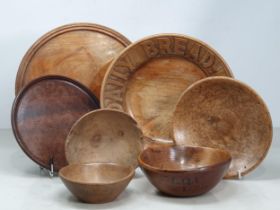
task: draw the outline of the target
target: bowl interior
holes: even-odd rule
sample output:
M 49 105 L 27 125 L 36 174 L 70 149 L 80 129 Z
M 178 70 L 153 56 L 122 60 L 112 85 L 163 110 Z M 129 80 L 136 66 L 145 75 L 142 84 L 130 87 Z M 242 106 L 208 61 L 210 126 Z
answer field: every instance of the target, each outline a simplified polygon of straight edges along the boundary
M 141 163 L 157 169 L 162 170 L 191 170 L 203 167 L 207 167 L 216 165 L 225 162 L 229 161 L 231 159 L 230 155 L 227 151 L 216 149 L 201 147 L 195 147 L 173 146 L 167 146 L 163 147 L 159 147 L 149 148 L 143 151 L 139 157 L 140 164 Z
M 127 178 L 128 177 L 132 174 L 134 170 L 132 167 L 119 165 L 115 164 L 105 163 L 95 163 L 91 164 L 77 164 L 69 165 L 65 167 L 59 171 L 59 175 L 68 180 L 68 181 L 81 183 L 96 184 L 107 184 L 117 182 Z

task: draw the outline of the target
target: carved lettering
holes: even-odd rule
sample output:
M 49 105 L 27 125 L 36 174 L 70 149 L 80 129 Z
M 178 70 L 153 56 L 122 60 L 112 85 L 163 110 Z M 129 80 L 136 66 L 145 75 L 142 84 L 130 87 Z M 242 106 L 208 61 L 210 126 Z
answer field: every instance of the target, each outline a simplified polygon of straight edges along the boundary
M 108 84 L 108 88 L 107 88 L 109 91 L 109 87 L 114 87 L 110 89 L 110 90 L 114 88 L 116 86 L 123 87 L 123 83 L 124 82 L 120 81 L 110 78 L 107 83 Z
M 120 58 L 120 60 L 118 61 L 116 66 L 120 67 L 124 67 L 122 68 L 125 69 L 132 71 L 131 70 L 135 68 L 134 64 L 132 62 L 129 58 L 128 56 L 123 56 L 125 57 Z
M 116 69 L 115 67 L 113 72 L 112 70 L 112 75 L 118 78 L 123 80 L 127 80 L 129 76 L 129 74 L 128 70 L 126 70 L 127 72 L 124 71 L 124 69 L 121 69 L 116 67 Z M 120 72 L 121 71 L 123 72 Z
M 109 74 L 105 83 L 104 101 L 105 107 L 114 109 L 123 110 L 123 103 L 125 92 L 127 82 L 134 71 L 147 62 L 152 58 L 155 58 L 168 55 L 182 57 L 189 61 L 194 63 L 204 71 L 207 76 L 216 75 L 228 75 L 228 71 L 223 63 L 212 51 L 202 44 L 194 40 L 178 36 L 167 36 L 154 37 L 144 41 L 130 48 L 116 61 Z M 190 183 L 188 179 L 183 183 L 180 184 L 186 184 Z
M 114 101 L 122 102 L 122 94 L 121 89 L 116 89 L 108 91 L 108 93 L 106 97 L 109 99 L 116 100 Z
M 226 70 L 224 66 L 219 60 L 220 59 L 215 58 L 214 64 L 213 65 L 210 71 L 209 72 L 210 75 L 218 75 L 216 76 L 221 75 L 225 75 Z
M 209 68 L 210 67 L 214 64 L 215 58 L 213 54 L 204 48 L 202 48 L 201 51 L 200 55 L 199 62 L 201 66 L 201 67 L 205 68 Z
M 143 41 L 142 46 L 143 48 L 148 57 L 154 57 L 159 53 L 159 49 L 156 47 L 155 42 L 152 41 L 152 40 L 148 40 L 144 42 Z
M 175 38 L 174 43 L 174 53 L 177 55 L 183 56 L 185 54 L 186 48 L 187 43 L 186 42 L 183 38 Z
M 196 43 L 192 42 L 189 42 L 187 46 L 187 52 L 184 54 L 188 57 L 195 62 L 198 62 L 199 60 L 198 58 L 200 53 L 201 47 L 201 46 Z
M 169 38 L 158 38 L 159 47 L 159 51 L 161 55 L 171 54 L 174 52 L 172 52 L 173 50 L 171 48 L 171 39 Z
M 104 100 L 105 106 L 106 108 L 115 109 L 123 111 L 123 109 L 122 104 L 114 102 L 113 100 L 105 98 L 107 99 Z

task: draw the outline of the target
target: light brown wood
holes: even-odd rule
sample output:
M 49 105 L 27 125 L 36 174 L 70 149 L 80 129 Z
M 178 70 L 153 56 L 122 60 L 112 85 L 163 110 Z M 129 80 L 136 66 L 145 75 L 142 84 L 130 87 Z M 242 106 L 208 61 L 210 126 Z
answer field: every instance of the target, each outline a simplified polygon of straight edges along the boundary
M 225 178 L 236 178 L 240 175 L 243 176 L 258 166 L 264 158 L 271 144 L 272 138 L 272 121 L 268 110 L 263 100 L 259 97 L 255 91 L 243 83 L 226 77 L 213 77 L 199 81 L 188 88 L 180 98 L 175 111 L 174 116 L 173 132 L 176 144 L 192 145 L 210 147 L 224 149 L 230 151 L 233 159 L 229 171 Z
M 25 55 L 20 65 L 16 80 L 16 94 L 29 82 L 36 78 L 47 75 L 62 75 L 79 81 L 87 87 L 99 98 L 102 80 L 107 69 L 103 67 L 121 52 L 124 48 L 130 44 L 129 40 L 117 32 L 104 26 L 87 23 L 78 23 L 76 24 L 71 24 L 59 27 L 42 36 L 39 40 L 35 42 Z
M 112 201 L 124 190 L 134 176 L 134 168 L 132 167 L 123 166 L 111 163 L 92 163 L 90 164 L 77 164 L 69 165 L 63 168 L 59 171 L 59 175 L 61 179 L 65 185 L 72 193 L 76 197 L 80 200 L 84 202 L 91 203 L 104 203 Z
M 150 147 L 154 147 L 166 145 L 164 146 L 171 146 L 175 145 L 175 144 L 173 140 L 165 141 L 156 141 L 148 137 L 144 136 L 143 139 L 144 149 L 146 149 Z
M 128 166 L 137 167 L 137 157 L 142 149 L 143 148 L 142 137 L 142 132 L 137 126 L 136 122 L 128 115 L 122 112 L 114 110 L 103 109 L 88 113 L 79 119 L 72 128 L 66 140 L 65 147 L 66 159 L 70 164 L 77 163 L 100 162 L 113 162 Z
M 169 146 L 159 146 L 157 147 L 151 147 L 143 151 L 140 155 L 138 159 L 140 167 L 154 186 L 164 193 L 175 196 L 194 196 L 202 194 L 210 190 L 222 179 L 229 167 L 231 159 L 229 152 L 223 150 L 201 147 Z
M 173 34 L 162 34 L 145 38 L 131 45 L 127 48 L 114 60 L 105 76 L 101 94 L 101 107 L 115 109 L 127 112 L 135 119 L 143 131 L 144 135 L 160 142 L 168 141 L 169 143 L 172 138 L 171 127 L 172 129 L 171 121 L 172 115 L 177 101 L 182 92 L 190 85 L 196 81 L 209 76 L 220 75 L 233 76 L 229 68 L 220 56 L 211 48 L 202 42 L 186 36 Z

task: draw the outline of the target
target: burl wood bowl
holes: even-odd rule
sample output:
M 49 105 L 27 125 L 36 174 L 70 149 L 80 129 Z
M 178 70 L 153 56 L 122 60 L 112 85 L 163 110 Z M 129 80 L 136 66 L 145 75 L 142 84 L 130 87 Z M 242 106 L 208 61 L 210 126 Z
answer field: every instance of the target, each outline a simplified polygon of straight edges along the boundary
M 173 131 L 175 144 L 180 145 L 187 145 L 208 147 L 222 149 L 229 151 L 232 157 L 232 162 L 225 178 L 240 178 L 256 168 L 262 161 L 265 157 L 270 147 L 272 139 L 272 121 L 267 107 L 259 95 L 251 88 L 247 85 L 239 81 L 226 77 L 210 77 L 199 81 L 190 86 L 181 96 L 176 107 L 173 118 Z
M 59 175 L 61 179 L 65 185 L 76 198 L 83 202 L 90 203 L 103 203 L 110 202 L 116 199 L 119 195 L 126 187 L 129 183 L 133 177 L 135 172 L 133 167 L 120 165 L 113 163 L 91 163 L 87 164 L 75 164 L 69 165 L 63 168 L 59 171 Z
M 149 180 L 159 191 L 172 196 L 179 196 L 183 197 L 188 196 L 196 196 L 207 192 L 217 185 L 219 181 L 223 178 L 229 167 L 231 160 L 230 154 L 225 150 L 216 149 L 204 147 L 176 146 L 159 146 L 157 147 L 151 147 L 144 150 L 138 157 L 139 165 Z

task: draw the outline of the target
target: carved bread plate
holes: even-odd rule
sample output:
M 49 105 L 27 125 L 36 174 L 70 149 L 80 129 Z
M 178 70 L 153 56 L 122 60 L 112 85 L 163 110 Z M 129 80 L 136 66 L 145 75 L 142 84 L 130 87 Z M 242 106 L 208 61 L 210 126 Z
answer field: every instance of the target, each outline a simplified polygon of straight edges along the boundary
M 104 78 L 101 93 L 101 107 L 115 109 L 127 112 L 137 121 L 145 136 L 160 142 L 172 140 L 172 131 L 171 118 L 177 101 L 182 92 L 190 85 L 196 81 L 206 77 L 220 75 L 232 77 L 232 73 L 227 65 L 218 53 L 204 43 L 188 36 L 173 34 L 161 34 L 145 38 L 131 45 L 123 51 L 119 55 L 111 64 Z
M 136 122 L 130 116 L 125 113 L 115 110 L 102 109 L 93 111 L 81 117 L 73 126 L 67 138 L 65 145 L 65 150 L 66 158 L 69 164 L 99 162 L 114 162 L 123 165 L 136 167 L 138 165 L 137 158 L 143 147 L 142 138 L 142 132 L 137 126 Z
M 99 98 L 101 85 L 104 76 L 109 62 L 121 52 L 124 48 L 130 44 L 129 40 L 117 32 L 109 28 L 99 25 L 87 23 L 77 23 L 62 26 L 55 29 L 42 36 L 39 40 L 35 42 L 25 55 L 20 64 L 16 80 L 16 94 L 29 82 L 36 78 L 47 75 L 60 75 L 75 79 L 87 87 Z
M 235 178 L 243 176 L 258 166 L 264 158 L 267 153 L 272 141 L 272 121 L 268 110 L 264 102 L 257 93 L 248 86 L 234 79 L 223 77 L 214 77 L 204 79 L 195 83 L 186 90 L 180 98 L 175 110 L 174 115 L 173 131 L 176 144 L 210 147 L 228 150 L 232 156 L 232 162 L 225 178 Z
M 31 159 L 44 168 L 51 169 L 51 163 L 54 167 L 54 171 L 58 171 L 62 167 L 66 165 L 64 146 L 67 135 L 75 121 L 86 113 L 99 107 L 98 99 L 85 87 L 76 81 L 60 76 L 46 76 L 34 80 L 24 87 L 15 99 L 12 110 L 12 125 L 14 134 L 21 148 Z

